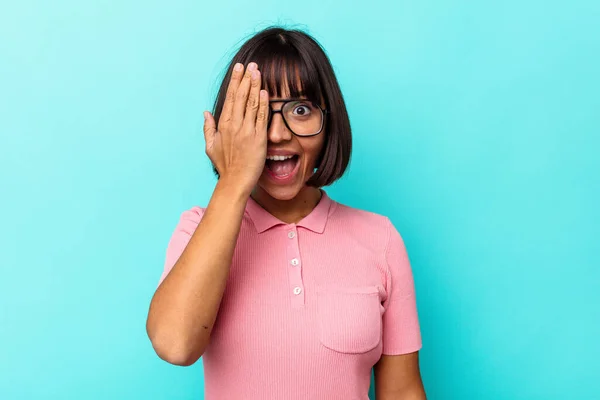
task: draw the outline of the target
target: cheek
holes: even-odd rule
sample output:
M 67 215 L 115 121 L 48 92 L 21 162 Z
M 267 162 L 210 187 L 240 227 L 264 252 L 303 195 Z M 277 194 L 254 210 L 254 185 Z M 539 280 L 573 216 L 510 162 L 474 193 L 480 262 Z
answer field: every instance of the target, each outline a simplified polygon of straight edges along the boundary
M 324 135 L 320 135 L 314 139 L 319 139 L 310 142 L 304 143 L 303 146 L 305 162 L 305 166 L 308 171 L 316 167 L 316 163 L 323 148 L 324 142 Z

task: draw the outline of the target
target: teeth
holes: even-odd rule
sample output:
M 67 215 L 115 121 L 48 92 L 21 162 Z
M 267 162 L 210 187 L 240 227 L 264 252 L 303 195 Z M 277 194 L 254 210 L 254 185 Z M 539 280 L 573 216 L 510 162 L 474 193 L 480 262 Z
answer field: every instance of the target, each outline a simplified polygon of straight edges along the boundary
M 283 161 L 289 159 L 293 157 L 293 155 L 285 156 L 281 156 L 275 155 L 273 156 L 268 156 L 267 158 L 268 160 L 279 161 Z

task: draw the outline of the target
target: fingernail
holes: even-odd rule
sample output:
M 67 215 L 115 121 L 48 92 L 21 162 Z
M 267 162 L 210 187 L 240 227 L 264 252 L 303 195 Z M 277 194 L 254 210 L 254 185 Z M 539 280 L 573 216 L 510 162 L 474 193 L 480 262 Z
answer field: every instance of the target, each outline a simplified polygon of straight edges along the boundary
M 257 72 L 256 70 L 252 72 L 252 77 L 253 79 L 257 79 L 258 78 L 260 74 L 258 70 Z
M 253 71 L 257 68 L 257 64 L 253 62 L 248 65 L 248 69 L 249 71 Z
M 234 70 L 239 72 L 240 71 L 243 69 L 243 65 L 240 63 L 236 63 L 234 67 Z
M 208 112 L 206 111 L 203 113 L 205 121 L 207 118 L 208 120 Z

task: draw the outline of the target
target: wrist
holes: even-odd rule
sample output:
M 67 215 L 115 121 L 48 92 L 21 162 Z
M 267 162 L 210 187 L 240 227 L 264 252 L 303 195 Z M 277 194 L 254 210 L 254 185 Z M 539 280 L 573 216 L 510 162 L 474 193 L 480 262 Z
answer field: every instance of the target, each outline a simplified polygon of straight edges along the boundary
M 248 188 L 247 185 L 242 184 L 238 181 L 236 181 L 221 177 L 218 181 L 215 188 L 215 192 L 232 202 L 239 202 L 245 204 L 250 196 L 252 192 L 253 188 Z

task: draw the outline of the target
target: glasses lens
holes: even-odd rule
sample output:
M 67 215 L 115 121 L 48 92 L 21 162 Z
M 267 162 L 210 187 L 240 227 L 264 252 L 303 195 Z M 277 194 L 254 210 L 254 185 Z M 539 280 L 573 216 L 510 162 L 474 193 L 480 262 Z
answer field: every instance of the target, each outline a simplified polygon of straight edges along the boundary
M 320 108 L 311 102 L 309 101 L 300 101 L 302 100 L 286 103 L 282 111 L 286 121 L 293 132 L 298 135 L 313 135 L 317 133 L 321 130 L 323 121 L 323 114 Z

